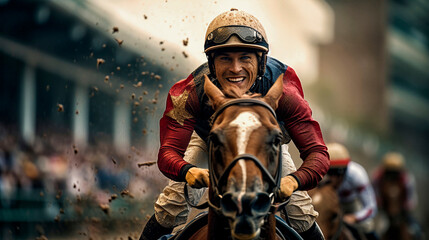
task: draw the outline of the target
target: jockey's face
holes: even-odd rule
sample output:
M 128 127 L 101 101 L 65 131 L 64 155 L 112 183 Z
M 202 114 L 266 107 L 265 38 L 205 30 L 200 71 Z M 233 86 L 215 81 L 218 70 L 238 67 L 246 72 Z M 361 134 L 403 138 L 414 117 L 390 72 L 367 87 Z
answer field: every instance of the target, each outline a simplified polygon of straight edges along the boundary
M 233 51 L 231 52 L 222 52 L 215 54 L 214 61 L 214 65 L 217 79 L 224 90 L 229 88 L 234 85 L 239 87 L 244 95 L 251 87 L 255 81 L 257 76 L 258 70 L 258 61 L 256 53 L 252 52 L 240 51 Z

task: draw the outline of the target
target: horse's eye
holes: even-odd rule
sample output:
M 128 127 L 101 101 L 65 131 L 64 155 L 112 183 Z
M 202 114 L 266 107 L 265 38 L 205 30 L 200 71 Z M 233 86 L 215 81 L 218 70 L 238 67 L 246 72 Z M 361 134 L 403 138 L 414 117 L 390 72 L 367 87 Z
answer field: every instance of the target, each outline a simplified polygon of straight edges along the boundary
M 276 132 L 271 136 L 270 143 L 273 146 L 279 146 L 281 143 L 283 139 L 283 134 L 282 136 L 281 132 Z
M 213 131 L 209 134 L 209 140 L 214 146 L 218 146 L 223 145 L 223 137 L 224 139 L 222 132 L 215 130 Z
M 209 136 L 209 140 L 212 144 L 216 145 L 216 146 L 221 144 L 220 140 L 217 134 L 211 133 Z
M 279 135 L 275 137 L 273 142 L 274 146 L 275 144 L 276 146 L 281 144 L 282 140 L 282 136 Z

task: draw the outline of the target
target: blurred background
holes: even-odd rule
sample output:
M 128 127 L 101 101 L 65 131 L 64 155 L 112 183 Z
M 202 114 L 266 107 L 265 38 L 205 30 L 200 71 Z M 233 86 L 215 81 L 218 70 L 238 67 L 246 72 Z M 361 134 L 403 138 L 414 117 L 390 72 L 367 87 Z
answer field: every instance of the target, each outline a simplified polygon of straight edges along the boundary
M 0 141 L 0 239 L 138 239 L 144 223 L 153 213 L 153 202 L 167 181 L 155 164 L 158 148 L 158 122 L 163 112 L 168 89 L 205 61 L 203 46 L 206 27 L 215 16 L 232 8 L 246 11 L 257 17 L 265 27 L 270 45 L 270 55 L 293 67 L 303 83 L 305 96 L 321 126 L 326 142 L 339 141 L 349 148 L 353 160 L 363 165 L 371 176 L 386 152 L 395 151 L 404 154 L 407 170 L 415 176 L 418 201 L 413 213 L 423 229 L 429 229 L 429 207 L 425 204 L 429 197 L 425 187 L 429 184 L 428 170 L 429 138 L 429 3 L 424 0 L 386 0 L 374 1 L 328 0 L 205 1 L 145 0 L 0 0 Z M 301 163 L 297 149 L 291 149 L 296 164 Z

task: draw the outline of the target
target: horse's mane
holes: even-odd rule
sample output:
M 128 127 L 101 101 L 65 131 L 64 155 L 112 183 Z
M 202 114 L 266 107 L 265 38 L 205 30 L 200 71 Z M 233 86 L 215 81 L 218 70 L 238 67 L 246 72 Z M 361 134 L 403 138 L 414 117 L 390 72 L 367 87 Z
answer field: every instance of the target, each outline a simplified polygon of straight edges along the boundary
M 232 87 L 227 89 L 226 89 L 223 91 L 224 95 L 228 98 L 260 98 L 261 96 L 261 94 L 259 93 L 255 93 L 247 92 L 244 94 L 242 94 L 240 89 L 237 87 Z
M 234 86 L 225 90 L 222 90 L 222 92 L 225 96 L 225 97 L 229 99 L 246 98 L 260 98 L 263 96 L 259 93 L 253 93 L 249 92 L 249 91 L 243 94 L 242 94 L 240 89 L 237 87 Z M 210 100 L 206 103 L 210 106 L 213 106 L 213 103 Z

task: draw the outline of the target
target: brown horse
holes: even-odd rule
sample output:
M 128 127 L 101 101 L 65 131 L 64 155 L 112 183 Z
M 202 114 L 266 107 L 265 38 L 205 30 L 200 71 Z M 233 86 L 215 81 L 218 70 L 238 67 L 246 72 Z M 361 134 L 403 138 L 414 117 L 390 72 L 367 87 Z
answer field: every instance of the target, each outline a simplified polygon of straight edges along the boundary
M 412 219 L 404 209 L 403 207 L 406 197 L 405 185 L 401 184 L 400 173 L 392 171 L 392 172 L 385 173 L 385 177 L 378 183 L 379 192 L 381 200 L 380 212 L 386 216 L 388 222 L 388 226 L 386 230 L 382 235 L 382 239 L 399 239 L 403 240 L 416 239 L 420 239 L 419 230 L 415 231 L 411 230 L 419 227 L 416 223 L 408 220 Z
M 348 228 L 344 224 L 342 220 L 342 213 L 340 205 L 339 198 L 335 189 L 326 181 L 324 181 L 315 188 L 309 191 L 308 192 L 313 201 L 313 205 L 316 211 L 320 213 L 316 221 L 320 227 L 324 235 L 327 240 L 343 240 L 354 239 L 352 234 Z
M 274 196 L 280 186 L 281 170 L 281 148 L 282 132 L 277 121 L 275 111 L 278 101 L 282 94 L 282 74 L 265 97 L 253 96 L 242 96 L 234 95 L 234 90 L 229 94 L 223 94 L 206 76 L 205 81 L 205 91 L 211 102 L 215 111 L 212 120 L 212 128 L 210 132 L 209 157 L 210 184 L 209 189 L 209 212 L 205 220 L 193 227 L 199 229 L 186 238 L 189 239 L 235 239 L 239 240 L 262 239 L 272 240 L 277 239 L 284 239 L 285 231 L 292 236 L 287 239 L 302 239 L 290 227 L 284 230 L 284 223 L 275 216 L 278 205 L 274 205 Z M 207 220 L 207 225 L 200 227 L 204 224 Z

